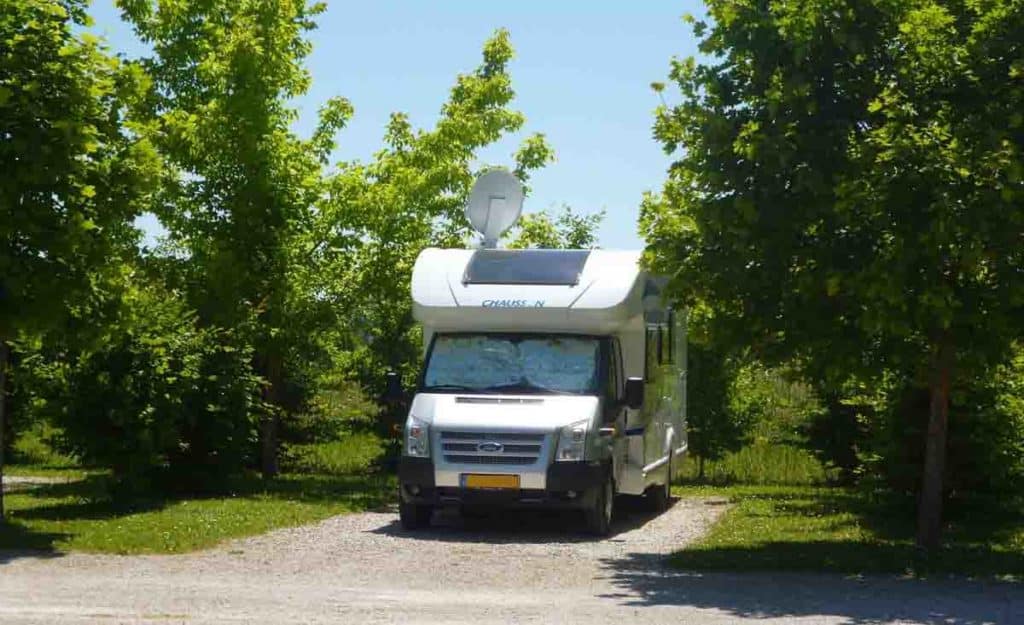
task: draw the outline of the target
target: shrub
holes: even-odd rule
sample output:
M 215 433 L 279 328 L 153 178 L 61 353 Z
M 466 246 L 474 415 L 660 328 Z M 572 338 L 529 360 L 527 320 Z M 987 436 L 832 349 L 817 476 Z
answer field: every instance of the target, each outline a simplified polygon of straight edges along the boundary
M 811 386 L 802 380 L 794 370 L 785 367 L 771 368 L 753 360 L 738 369 L 730 388 L 729 409 L 739 415 L 736 420 L 749 425 L 748 437 L 755 443 L 803 445 L 807 442 L 807 431 L 814 418 L 824 410 Z
M 110 467 L 119 481 L 151 487 L 153 479 L 167 479 L 163 486 L 195 490 L 214 486 L 219 480 L 249 464 L 253 451 L 260 408 L 260 381 L 251 368 L 253 351 L 232 333 L 218 328 L 203 328 L 177 296 L 140 288 L 127 294 L 123 314 L 100 346 L 67 359 L 59 396 L 50 402 L 54 420 L 65 430 L 70 450 L 86 461 Z
M 1024 351 L 1018 349 L 1010 361 L 954 387 L 951 396 L 945 486 L 948 492 L 1019 493 L 1024 487 Z M 909 378 L 887 392 L 888 401 L 869 424 L 868 433 L 861 456 L 864 462 L 863 473 L 874 482 L 882 482 L 899 492 L 915 493 L 920 485 L 929 403 L 928 391 Z
M 339 372 L 333 371 L 317 377 L 312 385 L 311 397 L 304 410 L 293 416 L 286 422 L 285 439 L 295 444 L 320 443 L 338 441 L 355 431 L 369 429 L 375 422 L 381 409 L 367 397 L 358 383 L 349 379 Z
M 704 463 L 709 460 L 716 460 L 728 451 L 739 449 L 744 442 L 748 431 L 747 414 L 734 411 L 729 404 L 730 386 L 735 374 L 735 362 L 713 346 L 697 340 L 688 345 L 687 414 L 688 443 L 691 454 L 697 458 L 697 474 L 703 475 Z
M 78 464 L 76 457 L 59 452 L 63 432 L 45 421 L 36 421 L 23 431 L 19 432 L 12 445 L 11 463 L 26 464 L 53 467 L 66 467 Z

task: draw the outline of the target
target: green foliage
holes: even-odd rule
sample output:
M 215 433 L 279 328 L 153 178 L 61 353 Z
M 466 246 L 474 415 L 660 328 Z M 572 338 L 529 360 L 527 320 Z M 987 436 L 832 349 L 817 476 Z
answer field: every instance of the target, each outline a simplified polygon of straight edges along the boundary
M 58 452 L 64 432 L 44 420 L 38 420 L 31 423 L 29 427 L 21 430 L 12 445 L 12 453 L 11 462 L 24 465 L 31 465 L 39 467 L 58 467 L 75 466 L 79 463 L 76 457 Z
M 1024 352 L 1019 350 L 1014 358 L 1007 364 L 994 368 L 989 376 L 971 381 L 953 390 L 950 420 L 949 465 L 947 471 L 949 487 L 954 493 L 984 492 L 988 493 L 1009 494 L 1024 492 Z
M 962 382 L 953 388 L 950 414 L 947 477 L 948 488 L 954 493 L 977 492 L 1000 494 L 1020 492 L 1024 485 L 1024 353 L 1019 350 L 1009 363 L 993 369 L 990 376 Z M 913 493 L 920 481 L 928 399 L 927 389 L 897 380 L 892 384 L 880 388 L 883 397 L 877 410 L 869 411 L 861 406 L 861 419 L 868 426 L 860 444 L 861 474 L 872 484 L 882 484 L 899 492 Z
M 562 211 L 554 218 L 546 211 L 522 215 L 517 223 L 507 235 L 510 240 L 507 247 L 514 249 L 536 248 L 545 249 L 590 249 L 596 246 L 597 238 L 597 230 L 606 215 L 605 211 L 588 215 L 574 213 L 570 206 L 563 204 Z
M 834 481 L 834 471 L 829 471 L 810 451 L 790 444 L 761 442 L 754 442 L 735 451 L 729 451 L 714 459 L 706 460 L 702 476 L 699 460 L 689 455 L 681 468 L 681 477 L 695 483 L 724 484 L 775 485 L 822 485 Z
M 375 434 L 368 432 L 356 432 L 344 436 L 337 440 L 321 443 L 288 445 L 283 455 L 282 464 L 285 471 L 297 473 L 333 475 L 369 474 L 385 450 L 385 441 Z
M 64 353 L 60 361 L 47 361 L 40 352 L 30 357 L 26 365 L 34 368 L 41 381 L 35 388 L 48 390 L 35 398 L 40 404 L 40 411 L 62 429 L 64 445 L 87 463 L 111 467 L 118 479 L 127 481 L 130 488 L 144 486 L 137 482 L 163 477 L 163 472 L 179 488 L 213 487 L 222 477 L 240 470 L 251 461 L 261 384 L 250 368 L 252 352 L 226 331 L 198 326 L 195 316 L 177 295 L 153 289 L 130 290 L 124 301 L 124 308 L 105 341 L 91 349 Z
M 138 36 L 152 48 L 154 55 L 139 64 L 153 79 L 153 88 L 139 110 L 154 124 L 154 140 L 172 167 L 165 178 L 157 213 L 178 248 L 188 257 L 179 265 L 189 300 L 204 326 L 228 328 L 253 349 L 253 366 L 265 382 L 266 413 L 261 428 L 263 471 L 276 473 L 277 420 L 294 405 L 289 393 L 300 374 L 288 369 L 308 357 L 309 337 L 323 320 L 322 303 L 296 285 L 295 271 L 309 263 L 310 250 L 302 243 L 315 218 L 315 206 L 324 193 L 322 170 L 334 145 L 333 138 L 351 114 L 351 106 L 342 99 L 330 100 L 321 110 L 319 126 L 310 140 L 299 139 L 291 129 L 297 115 L 293 102 L 309 88 L 309 75 L 302 63 L 311 50 L 307 35 L 324 6 L 299 0 L 252 2 L 157 3 L 144 0 L 123 0 L 119 4 Z M 235 415 L 243 424 L 245 412 Z
M 305 289 L 332 307 L 335 320 L 331 341 L 343 347 L 337 361 L 367 386 L 379 393 L 384 370 L 400 370 L 407 383 L 416 375 L 421 348 L 421 332 L 413 324 L 409 294 L 412 267 L 419 252 L 429 246 L 460 247 L 471 232 L 462 210 L 474 177 L 473 164 L 478 150 L 523 127 L 524 115 L 510 108 L 514 95 L 507 67 L 513 55 L 507 31 L 500 30 L 484 44 L 482 63 L 471 73 L 459 75 L 433 129 L 416 130 L 403 113 L 392 114 L 385 136 L 385 146 L 369 163 L 345 162 L 330 179 L 315 222 L 302 246 L 309 251 L 308 262 L 298 276 Z M 525 182 L 531 171 L 545 164 L 552 154 L 542 135 L 534 135 L 525 140 L 515 155 L 515 173 Z
M 130 223 L 147 202 L 158 161 L 138 124 L 124 117 L 123 104 L 136 98 L 135 77 L 105 52 L 93 36 L 76 36 L 74 31 L 86 22 L 83 1 L 7 0 L 0 15 L 0 117 L 3 121 L 3 133 L 0 137 L 0 165 L 5 173 L 0 180 L 0 341 L 11 341 L 20 331 L 35 332 L 49 330 L 61 322 L 69 307 L 87 309 L 91 292 L 102 285 L 101 269 L 116 267 L 115 261 L 134 249 L 137 233 Z
M 744 420 L 748 415 L 731 410 L 729 405 L 730 385 L 734 364 L 722 353 L 704 344 L 692 342 L 688 347 L 687 406 L 688 431 L 690 452 L 699 458 L 703 470 L 703 461 L 720 458 L 726 451 L 738 449 L 743 443 L 749 426 Z
M 679 152 L 662 198 L 648 198 L 642 218 L 653 266 L 670 269 L 678 294 L 710 298 L 746 343 L 826 353 L 834 369 L 861 371 L 893 361 L 928 366 L 928 349 L 940 334 L 957 346 L 966 367 L 1000 360 L 1009 337 L 1019 336 L 1024 285 L 1010 277 L 1021 264 L 1022 148 L 1019 111 L 1024 103 L 1024 87 L 1011 79 L 1020 44 L 1004 35 L 1022 28 L 1024 9 L 1009 2 L 973 3 L 951 7 L 935 2 L 873 2 L 858 6 L 824 0 L 766 6 L 754 0 L 719 0 L 708 3 L 714 26 L 701 25 L 703 53 L 721 58 L 702 65 L 691 59 L 674 63 L 671 75 L 684 101 L 658 110 L 656 135 L 668 151 Z
M 350 435 L 353 431 L 365 429 L 374 423 L 380 411 L 379 406 L 368 398 L 363 392 L 359 384 L 349 379 L 343 372 L 332 372 L 323 375 L 312 384 L 312 396 L 306 404 L 306 409 L 288 421 L 286 435 L 287 440 L 299 443 L 320 443 L 340 440 Z
M 125 105 L 139 98 L 139 76 L 124 68 L 102 48 L 94 37 L 74 33 L 88 21 L 81 0 L 6 0 L 0 12 L 0 161 L 4 174 L 0 179 L 0 473 L 7 445 L 5 420 L 11 342 L 23 335 L 34 337 L 62 326 L 71 312 L 86 317 L 97 305 L 93 299 L 117 283 L 122 261 L 133 252 L 137 234 L 131 222 L 147 203 L 159 166 L 158 158 L 145 137 L 142 126 L 125 115 Z M 4 518 L 3 495 L 0 491 L 0 525 Z
M 938 537 L 949 388 L 982 378 L 1008 357 L 1011 344 L 1024 333 L 1024 282 L 1017 277 L 1024 262 L 1024 115 L 1024 83 L 1019 81 L 1024 5 L 1013 0 L 968 3 L 823 0 L 768 4 L 759 0 L 709 0 L 710 24 L 694 24 L 706 61 L 674 60 L 670 74 L 682 101 L 658 109 L 654 135 L 675 158 L 662 194 L 645 198 L 640 221 L 649 243 L 648 264 L 672 278 L 671 290 L 685 302 L 701 301 L 714 308 L 725 345 L 746 345 L 768 363 L 798 358 L 828 386 L 854 376 L 870 381 L 886 370 L 901 373 L 912 385 L 930 387 L 932 398 L 921 512 L 921 544 L 935 547 Z
M 821 412 L 822 408 L 813 390 L 796 372 L 785 368 L 769 368 L 758 362 L 754 361 L 745 364 L 737 369 L 730 391 L 730 410 L 743 416 L 739 420 L 750 425 L 749 437 L 753 442 L 771 445 L 804 445 L 807 441 L 806 434 L 812 421 Z
M 821 406 L 812 415 L 806 427 L 807 445 L 827 467 L 836 470 L 836 479 L 845 486 L 851 486 L 862 476 L 866 445 L 865 439 L 877 412 L 875 406 L 857 400 L 854 393 L 850 393 L 849 389 L 825 388 L 819 390 Z
M 730 400 L 732 386 L 739 364 L 735 351 L 720 349 L 714 342 L 714 317 L 708 307 L 696 306 L 690 310 L 688 327 L 689 331 L 687 389 L 687 410 L 688 442 L 690 453 L 698 458 L 698 478 L 704 478 L 705 461 L 720 459 L 725 452 L 739 449 L 747 438 L 749 413 L 734 410 Z
M 420 332 L 412 322 L 408 293 L 411 266 L 420 249 L 430 245 L 458 245 L 469 233 L 461 211 L 479 149 L 524 126 L 523 115 L 509 107 L 514 95 L 507 69 L 513 51 L 504 30 L 485 42 L 482 62 L 471 74 L 459 75 L 434 129 L 414 130 L 402 114 L 394 114 L 382 150 L 368 163 L 343 163 L 330 175 L 326 170 L 337 134 L 354 112 L 341 97 L 324 103 L 313 136 L 303 140 L 291 130 L 297 116 L 294 101 L 308 91 L 309 33 L 324 5 L 297 0 L 185 3 L 121 0 L 123 15 L 150 50 L 149 57 L 126 63 L 109 58 L 90 35 L 73 32 L 85 23 L 84 3 L 23 0 L 2 15 L 0 109 L 12 125 L 0 149 L 11 175 L 4 181 L 0 239 L 13 242 L 0 251 L 0 342 L 15 341 L 15 426 L 25 433 L 60 425 L 60 442 L 87 462 L 113 466 L 117 477 L 143 487 L 166 469 L 187 488 L 205 476 L 229 474 L 251 464 L 258 421 L 264 472 L 275 473 L 278 438 L 284 436 L 301 462 L 338 467 L 345 441 L 368 426 L 380 412 L 370 394 L 386 368 L 398 367 L 411 378 L 420 352 Z M 131 219 L 144 210 L 155 212 L 170 234 L 157 252 L 139 258 Z M 516 174 L 523 180 L 552 157 L 542 134 L 527 137 L 514 156 Z M 22 447 L 29 456 L 44 456 L 43 439 L 21 436 Z M 585 220 L 566 220 L 567 236 L 587 237 Z M 58 317 L 65 325 L 50 337 L 33 331 L 55 327 Z M 65 315 L 63 301 L 76 302 Z

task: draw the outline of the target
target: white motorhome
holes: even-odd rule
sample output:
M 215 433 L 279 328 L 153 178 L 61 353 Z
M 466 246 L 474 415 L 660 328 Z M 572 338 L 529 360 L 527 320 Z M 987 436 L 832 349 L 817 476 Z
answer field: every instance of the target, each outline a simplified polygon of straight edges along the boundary
M 589 531 L 608 534 L 616 494 L 644 495 L 659 509 L 668 505 L 670 476 L 686 452 L 686 315 L 665 306 L 660 295 L 662 282 L 648 275 L 639 265 L 640 252 L 593 250 L 514 250 L 484 249 L 426 249 L 418 257 L 412 276 L 413 313 L 424 329 L 424 366 L 404 427 L 402 456 L 399 463 L 400 516 L 403 526 L 411 529 L 427 525 L 437 505 L 550 506 L 582 509 Z

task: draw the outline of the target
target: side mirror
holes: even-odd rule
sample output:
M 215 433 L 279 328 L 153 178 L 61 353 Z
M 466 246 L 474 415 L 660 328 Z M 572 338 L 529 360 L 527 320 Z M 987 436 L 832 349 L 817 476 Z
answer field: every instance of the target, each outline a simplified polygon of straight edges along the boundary
M 638 409 L 642 406 L 644 398 L 644 379 L 639 377 L 630 377 L 626 379 L 625 388 L 625 405 L 631 409 Z
M 393 403 L 397 403 L 403 399 L 403 392 L 400 375 L 393 371 L 386 372 L 386 380 L 384 396 L 385 401 Z

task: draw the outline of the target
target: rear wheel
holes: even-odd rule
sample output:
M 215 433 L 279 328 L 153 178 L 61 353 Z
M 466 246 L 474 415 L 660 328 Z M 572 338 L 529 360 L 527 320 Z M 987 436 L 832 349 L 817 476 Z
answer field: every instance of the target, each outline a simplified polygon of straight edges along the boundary
M 670 452 L 667 464 L 667 472 L 664 484 L 656 485 L 649 490 L 647 495 L 652 511 L 659 513 L 666 511 L 669 507 L 671 502 L 671 483 L 673 472 L 672 462 L 673 458 Z
M 598 536 L 606 536 L 610 533 L 614 504 L 614 484 L 610 472 L 604 483 L 597 491 L 592 504 L 583 511 L 588 532 Z
M 399 514 L 402 527 L 407 530 L 415 530 L 429 526 L 433 512 L 433 506 L 429 505 L 411 503 L 400 501 L 399 506 Z

